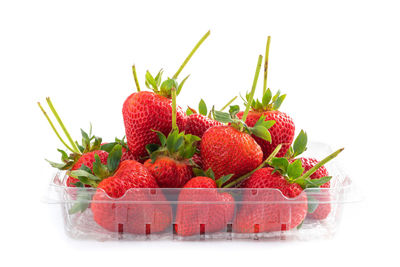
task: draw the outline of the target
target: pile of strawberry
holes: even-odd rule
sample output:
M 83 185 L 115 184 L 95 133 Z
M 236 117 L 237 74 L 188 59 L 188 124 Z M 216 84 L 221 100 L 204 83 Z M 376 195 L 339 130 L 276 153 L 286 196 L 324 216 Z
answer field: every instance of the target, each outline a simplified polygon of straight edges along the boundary
M 302 130 L 295 140 L 295 126 L 291 117 L 279 109 L 286 96 L 278 91 L 275 95 L 267 87 L 267 73 L 270 38 L 268 36 L 264 66 L 263 94 L 261 100 L 253 99 L 263 59 L 259 56 L 251 91 L 244 96 L 245 107 L 242 112 L 238 105 L 230 105 L 236 97 L 220 110 L 208 109 L 204 101 L 200 101 L 198 111 L 189 107 L 185 113 L 175 102 L 188 76 L 178 83 L 179 74 L 197 49 L 211 32 L 207 32 L 198 43 L 172 78 L 162 79 L 162 70 L 154 76 L 147 71 L 144 84 L 151 91 L 141 91 L 134 65 L 132 69 L 137 90 L 126 99 L 122 108 L 126 137 L 104 144 L 102 139 L 82 130 L 82 144 L 72 139 L 49 98 L 46 99 L 50 109 L 61 127 L 69 142 L 64 141 L 42 106 L 38 104 L 57 136 L 70 153 L 61 150 L 62 163 L 49 162 L 54 167 L 68 172 L 66 183 L 68 187 L 77 189 L 76 204 L 70 209 L 70 213 L 82 212 L 90 206 L 95 221 L 109 231 L 122 231 L 137 234 L 146 234 L 165 231 L 172 223 L 177 234 L 183 236 L 221 231 L 231 222 L 235 233 L 252 233 L 288 230 L 300 226 L 306 217 L 316 220 L 324 220 L 330 213 L 329 195 L 325 194 L 319 199 L 311 201 L 303 191 L 308 188 L 329 188 L 331 178 L 323 165 L 338 155 L 343 149 L 338 150 L 320 161 L 299 156 L 306 150 L 307 134 Z M 156 188 L 181 188 L 175 215 L 162 191 L 152 192 Z M 241 206 L 235 205 L 235 195 L 217 188 L 254 188 L 243 192 Z M 90 194 L 84 188 L 96 188 L 95 194 Z M 229 106 L 229 112 L 222 111 Z

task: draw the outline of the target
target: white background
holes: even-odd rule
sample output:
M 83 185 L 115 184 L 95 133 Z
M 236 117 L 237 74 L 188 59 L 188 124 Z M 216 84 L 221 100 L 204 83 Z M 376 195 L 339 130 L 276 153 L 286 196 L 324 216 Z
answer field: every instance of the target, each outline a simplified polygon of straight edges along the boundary
M 265 266 L 273 264 L 296 266 L 333 266 L 370 263 L 386 266 L 395 264 L 398 250 L 399 224 L 398 190 L 399 186 L 398 158 L 400 43 L 399 31 L 400 19 L 396 1 L 208 1 L 182 1 L 112 1 L 108 2 L 98 1 L 2 1 L 0 5 L 0 56 L 1 182 L 1 248 L 0 266 L 35 264 L 61 266 L 85 265 L 104 266 L 182 265 L 191 266 L 217 265 Z M 50 96 L 74 137 L 79 138 L 79 128 L 88 128 L 89 122 L 93 123 L 95 133 L 107 140 L 124 134 L 121 111 L 123 100 L 135 90 L 130 65 L 136 64 L 142 88 L 146 69 L 155 72 L 164 67 L 166 74 L 172 75 L 195 43 L 210 28 L 212 33 L 181 75 L 192 74 L 178 99 L 178 104 L 195 106 L 200 97 L 219 107 L 234 95 L 250 89 L 258 54 L 263 53 L 267 35 L 272 35 L 269 76 L 269 87 L 288 93 L 282 109 L 294 118 L 297 129 L 305 129 L 312 140 L 327 142 L 334 148 L 346 147 L 339 159 L 347 172 L 359 185 L 366 198 L 363 203 L 347 207 L 339 233 L 333 240 L 304 242 L 205 242 L 201 243 L 159 242 L 95 242 L 71 240 L 64 235 L 59 208 L 39 202 L 53 173 L 43 158 L 58 159 L 56 148 L 61 147 L 36 105 L 37 101 L 45 102 L 45 96 Z M 262 91 L 261 78 L 257 93 Z

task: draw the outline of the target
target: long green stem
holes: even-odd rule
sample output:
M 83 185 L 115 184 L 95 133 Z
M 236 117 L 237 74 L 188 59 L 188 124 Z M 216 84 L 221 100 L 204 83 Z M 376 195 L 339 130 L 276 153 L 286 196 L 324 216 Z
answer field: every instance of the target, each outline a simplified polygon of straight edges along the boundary
M 134 66 L 133 64 L 132 69 L 133 75 L 137 91 L 138 92 L 142 91 L 140 89 L 140 87 L 137 76 L 135 64 Z
M 46 100 L 53 114 L 57 120 L 61 127 L 64 133 L 68 139 L 73 149 L 72 151 L 77 153 L 81 153 L 80 152 L 78 148 L 73 140 L 70 135 L 63 123 L 57 112 L 54 107 L 49 97 L 47 97 Z
M 319 162 L 310 169 L 300 177 L 297 179 L 301 179 L 304 178 L 304 179 L 309 177 L 319 168 L 334 158 L 345 149 L 343 148 L 340 149 L 334 152 Z
M 74 151 L 71 147 L 70 148 L 62 138 L 56 129 L 54 125 L 49 117 L 41 105 L 39 101 L 38 104 L 38 105 L 41 110 L 49 123 L 51 127 L 55 133 L 56 135 L 66 148 L 72 152 Z
M 176 122 L 176 115 L 177 117 L 176 110 L 176 89 L 174 88 L 171 89 L 172 105 L 172 131 L 176 130 L 180 130 L 179 129 Z
M 180 67 L 179 67 L 178 71 L 174 74 L 173 79 L 177 79 L 178 77 L 178 76 L 188 62 L 196 51 L 205 40 L 210 34 L 210 31 L 208 31 L 199 41 L 186 58 Z
M 224 188 L 230 188 L 237 185 L 241 183 L 246 179 L 250 177 L 253 173 L 262 168 L 270 162 L 276 155 L 280 150 L 282 146 L 282 144 L 279 144 L 274 150 L 268 157 L 265 161 L 260 164 L 257 168 L 250 172 L 242 176 L 230 183 L 223 187 Z
M 262 63 L 262 59 L 263 59 L 262 55 L 259 55 L 258 60 L 256 71 L 254 78 L 252 87 L 246 108 L 243 114 L 242 121 L 245 122 L 253 100 L 256 87 L 260 71 Z
M 221 108 L 220 111 L 222 111 L 228 107 L 232 102 L 236 100 L 237 96 L 235 96 L 235 97 L 231 99 L 228 103 Z
M 269 51 L 270 44 L 271 38 L 271 36 L 268 36 L 267 40 L 265 56 L 264 71 L 264 76 L 263 91 L 263 95 L 264 95 L 267 89 L 267 83 L 268 69 Z

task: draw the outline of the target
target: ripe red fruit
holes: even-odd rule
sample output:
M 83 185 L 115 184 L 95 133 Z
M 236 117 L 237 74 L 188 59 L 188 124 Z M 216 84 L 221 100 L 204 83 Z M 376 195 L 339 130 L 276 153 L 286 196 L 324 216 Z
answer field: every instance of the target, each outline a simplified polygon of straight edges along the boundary
M 101 150 L 97 150 L 83 154 L 73 166 L 72 165 L 71 171 L 78 170 L 83 165 L 87 166 L 89 169 L 93 170 L 93 164 L 95 161 L 95 155 L 98 155 L 101 161 L 101 163 L 106 164 L 107 162 L 108 154 L 109 156 L 108 152 Z M 79 182 L 79 179 L 69 176 L 66 181 L 66 185 L 70 187 L 75 187 L 75 183 Z M 85 185 L 85 187 L 90 187 L 89 185 Z
M 268 129 L 271 135 L 271 143 L 263 139 L 256 136 L 253 136 L 256 141 L 260 146 L 263 152 L 265 159 L 270 155 L 277 145 L 282 144 L 282 147 L 280 151 L 277 155 L 277 157 L 281 157 L 285 155 L 292 143 L 294 138 L 295 132 L 295 126 L 293 121 L 287 114 L 277 110 L 273 110 L 269 111 L 250 111 L 246 120 L 246 124 L 252 128 L 261 116 L 265 116 L 265 121 L 272 120 L 276 122 L 272 127 Z M 243 112 L 239 112 L 237 117 L 242 118 Z
M 249 134 L 240 131 L 230 126 L 218 126 L 208 129 L 204 134 L 201 143 L 201 156 L 203 163 L 203 168 L 207 169 L 211 168 L 214 172 L 216 178 L 233 173 L 234 174 L 233 179 L 241 176 L 249 172 L 262 163 L 263 154 L 261 148 Z
M 152 92 L 141 91 L 131 94 L 124 103 L 122 112 L 124 120 L 127 142 L 131 155 L 137 160 L 147 155 L 146 146 L 148 144 L 160 144 L 157 135 L 153 130 L 161 131 L 165 136 L 172 130 L 171 123 L 172 122 L 171 117 L 172 110 L 171 103 L 171 99 Z M 184 128 L 186 116 L 181 108 L 177 106 L 177 124 L 180 129 Z
M 157 158 L 153 164 L 152 159 L 148 159 L 144 164 L 144 165 L 150 172 L 155 178 L 158 184 L 162 188 L 179 188 L 185 185 L 188 180 L 193 177 L 192 168 L 187 160 L 185 161 L 177 161 L 169 157 L 163 156 Z
M 301 194 L 303 190 L 299 184 L 294 183 L 290 183 L 278 172 L 274 172 L 273 168 L 268 167 L 257 170 L 244 184 L 245 188 L 270 188 L 279 190 L 258 190 L 244 193 L 243 201 L 259 202 L 256 204 L 246 204 L 242 205 L 236 217 L 233 229 L 235 232 L 246 233 L 266 232 L 284 230 L 288 230 L 300 225 L 306 216 L 307 212 L 307 198 L 306 194 Z
M 315 210 L 311 213 L 308 213 L 308 217 L 318 220 L 322 220 L 328 217 L 331 211 L 331 203 L 319 203 Z M 304 172 L 306 172 L 320 162 L 313 158 L 301 158 L 297 158 L 301 160 L 302 166 L 304 168 Z M 319 167 L 310 177 L 312 179 L 318 179 L 324 177 L 329 176 L 327 169 L 323 166 Z M 329 192 L 323 191 L 319 194 L 315 194 L 316 200 L 322 202 L 329 202 L 330 200 Z M 329 181 L 320 186 L 320 188 L 330 188 L 330 181 Z
M 191 114 L 191 115 L 187 117 L 185 128 L 185 133 L 195 135 L 201 138 L 206 131 L 207 130 L 212 127 L 224 125 L 222 123 L 212 119 L 208 117 L 201 114 Z
M 339 149 L 316 164 L 307 171 L 304 171 L 301 160 L 296 160 L 291 163 L 285 158 L 273 158 L 269 163 L 272 167 L 263 168 L 257 170 L 244 182 L 243 187 L 248 188 L 268 188 L 261 190 L 251 190 L 245 193 L 243 200 L 251 203 L 242 205 L 236 217 L 234 228 L 236 232 L 265 232 L 291 229 L 300 225 L 305 218 L 310 207 L 308 201 L 308 194 L 302 190 L 309 188 L 317 188 L 329 181 L 332 177 L 326 176 L 315 179 L 310 178 L 311 175 L 326 163 L 338 155 L 344 149 Z
M 217 183 L 212 178 L 199 176 L 200 177 L 195 177 L 185 184 L 178 198 L 179 203 L 177 208 L 175 228 L 176 233 L 181 236 L 188 236 L 198 234 L 210 233 L 222 230 L 233 217 L 235 208 L 234 199 L 230 193 L 219 193 L 217 190 Z M 219 204 L 206 204 L 200 202 L 216 202 Z M 183 204 L 186 202 L 198 202 L 197 204 L 193 203 Z M 199 190 L 188 188 L 203 188 Z
M 133 160 L 128 160 L 121 163 L 118 169 L 113 176 L 105 179 L 99 183 L 91 205 L 94 219 L 100 226 L 110 231 L 117 232 L 127 232 L 137 234 L 147 234 L 164 231 L 171 224 L 171 206 L 168 204 L 151 204 L 152 201 L 157 202 L 162 202 L 166 201 L 164 195 L 159 191 L 151 191 L 150 188 L 158 188 L 155 178 L 150 173 L 143 165 Z M 141 201 L 150 202 L 147 204 L 134 204 Z M 150 190 L 143 190 L 148 187 Z M 139 188 L 142 190 L 133 190 Z

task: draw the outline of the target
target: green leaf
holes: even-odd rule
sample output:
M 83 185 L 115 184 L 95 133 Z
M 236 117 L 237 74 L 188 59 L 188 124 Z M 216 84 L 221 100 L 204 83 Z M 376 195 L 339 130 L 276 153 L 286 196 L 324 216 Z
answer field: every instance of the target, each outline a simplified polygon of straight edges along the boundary
M 293 157 L 295 157 L 303 153 L 307 148 L 307 135 L 302 129 L 301 131 L 296 138 L 293 145 Z
M 256 126 L 251 128 L 251 133 L 271 143 L 271 136 L 267 128 L 266 128 L 262 126 Z
M 67 153 L 64 151 L 60 149 L 57 149 L 57 151 L 58 151 L 62 154 L 61 159 L 64 163 L 67 163 L 69 161 L 69 157 Z
M 273 158 L 271 162 L 272 167 L 274 167 L 276 169 L 280 170 L 284 173 L 287 173 L 289 164 L 289 161 L 285 158 Z
M 314 213 L 317 208 L 319 204 L 317 200 L 313 197 L 309 195 L 307 196 L 308 200 L 308 208 L 307 212 L 310 213 Z
M 92 197 L 89 191 L 88 193 L 87 190 L 83 188 L 79 188 L 76 201 L 69 211 L 69 214 L 74 214 L 78 212 L 82 212 L 86 210 L 88 207 L 90 203 Z
M 233 122 L 232 118 L 231 118 L 230 114 L 224 112 L 218 111 L 214 111 L 214 115 L 213 115 L 215 120 L 216 120 L 223 123 L 229 123 Z
M 226 175 L 221 177 L 215 181 L 216 183 L 218 188 L 219 188 L 228 181 L 229 181 L 234 174 L 228 174 L 230 175 Z
M 160 91 L 164 93 L 166 95 L 171 95 L 171 92 L 172 88 L 178 89 L 178 84 L 175 79 L 167 79 L 161 84 Z
M 84 181 L 80 178 L 88 178 L 90 180 L 94 181 L 98 181 L 102 180 L 91 173 L 88 172 L 84 170 L 79 169 L 77 170 L 71 171 L 71 176 L 80 180 L 83 182 Z M 88 184 L 87 182 L 86 184 Z M 90 182 L 89 184 L 91 184 Z
M 215 175 L 212 169 L 210 167 L 209 169 L 205 171 L 205 172 L 206 177 L 213 178 L 211 179 L 215 180 Z
M 304 220 L 295 228 L 297 229 L 301 229 L 302 226 L 304 222 Z
M 315 179 L 311 179 L 309 178 L 305 179 L 306 183 L 305 184 L 305 188 L 315 188 L 319 187 L 324 184 L 330 181 L 332 177 L 333 176 L 326 176 L 321 178 Z
M 158 150 L 161 147 L 157 144 L 147 144 L 145 148 L 146 148 L 146 150 L 150 156 L 153 152 L 154 152 Z
M 80 152 L 83 153 L 85 149 L 85 147 L 84 147 L 77 142 L 75 140 L 75 143 L 77 146 Z
M 93 164 L 93 171 L 94 175 L 95 175 L 100 178 L 103 179 L 109 176 L 110 174 L 110 173 L 106 165 L 102 164 L 102 163 L 99 156 L 96 153 L 95 155 L 95 161 Z
M 287 169 L 287 173 L 290 179 L 295 179 L 299 177 L 303 174 L 304 169 L 302 166 L 301 160 L 295 160 L 294 162 L 288 165 Z
M 161 69 L 158 73 L 154 79 L 158 87 L 161 83 L 162 75 L 163 74 L 163 70 Z
M 176 95 L 178 96 L 180 93 L 184 84 L 189 77 L 191 75 L 186 76 L 183 80 L 182 80 L 177 89 Z
M 153 89 L 158 91 L 158 88 L 157 83 L 154 78 L 148 70 L 147 69 L 145 77 L 146 85 L 149 89 Z
M 46 159 L 45 159 L 52 167 L 62 170 L 67 170 L 71 168 L 74 163 L 74 162 L 70 161 L 72 162 L 62 163 L 57 163 L 50 161 Z
M 275 102 L 278 98 L 279 97 L 281 92 L 280 91 L 279 89 L 276 94 L 273 96 L 272 101 L 273 102 Z
M 273 105 L 273 108 L 274 110 L 278 110 L 284 100 L 286 96 L 286 94 L 279 96 L 276 100 Z
M 177 140 L 178 136 L 178 131 L 174 130 L 169 134 L 167 138 L 166 143 L 167 148 L 170 153 L 174 153 L 175 144 Z
M 118 144 L 117 142 L 110 142 L 112 143 L 103 144 L 100 148 L 100 149 L 109 153 L 111 152 L 111 151 L 114 147 L 114 146 Z
M 199 113 L 202 115 L 207 116 L 207 106 L 204 100 L 202 99 L 201 99 L 198 106 Z
M 268 105 L 271 100 L 272 96 L 271 90 L 268 88 L 262 98 L 262 103 L 264 107 Z
M 267 129 L 271 128 L 276 122 L 273 120 L 271 120 L 265 121 L 265 117 L 266 118 L 263 114 L 257 121 L 254 126 L 255 127 L 261 126 Z
M 197 168 L 192 168 L 193 174 L 194 172 L 195 177 L 204 176 L 206 176 L 205 172 L 201 169 Z
M 240 111 L 240 109 L 239 105 L 232 105 L 231 107 L 230 105 L 229 113 L 231 117 L 231 118 L 235 118 L 235 117 Z
M 122 146 L 118 144 L 118 145 L 115 146 L 109 154 L 107 160 L 107 164 L 108 170 L 112 173 L 118 168 L 122 155 Z
M 178 151 L 180 149 L 184 142 L 184 138 L 183 136 L 179 136 L 176 141 L 174 148 L 174 152 Z
M 160 141 L 161 145 L 161 146 L 165 146 L 167 138 L 162 132 L 155 130 L 151 130 L 156 133 Z
M 92 171 L 89 167 L 84 164 L 82 164 L 80 168 L 78 169 L 83 170 L 89 173 L 92 173 Z

